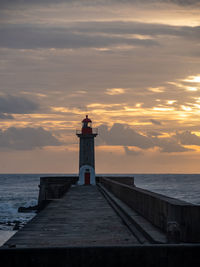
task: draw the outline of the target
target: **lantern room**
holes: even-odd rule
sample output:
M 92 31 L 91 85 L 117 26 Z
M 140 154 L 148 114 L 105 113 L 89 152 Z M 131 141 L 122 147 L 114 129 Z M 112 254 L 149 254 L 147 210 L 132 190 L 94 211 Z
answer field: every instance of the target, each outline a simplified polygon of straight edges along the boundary
M 88 118 L 88 115 L 86 115 L 86 118 L 82 120 L 82 134 L 92 134 L 92 123 L 91 119 Z

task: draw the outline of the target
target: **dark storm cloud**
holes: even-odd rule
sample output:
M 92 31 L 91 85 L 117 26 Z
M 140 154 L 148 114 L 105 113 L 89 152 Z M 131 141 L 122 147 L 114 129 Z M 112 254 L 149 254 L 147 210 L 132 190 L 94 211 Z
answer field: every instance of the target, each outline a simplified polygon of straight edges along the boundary
M 34 111 L 38 110 L 39 106 L 37 103 L 31 100 L 21 97 L 8 95 L 6 96 L 0 96 L 0 119 L 10 119 L 14 118 L 9 114 L 26 114 L 36 112 Z
M 29 26 L 30 27 L 21 25 L 19 26 L 11 25 L 13 26 L 9 26 L 1 27 L 0 32 L 1 39 L 0 40 L 0 46 L 8 48 L 28 49 L 45 48 L 74 48 L 95 47 L 95 48 L 108 46 L 115 45 L 123 44 L 135 46 L 150 46 L 158 44 L 153 40 L 148 40 L 150 39 L 143 40 L 135 38 L 128 38 L 124 36 L 120 37 L 107 35 L 105 36 L 94 34 L 93 35 L 89 34 L 83 33 L 74 28 L 73 29 L 57 28 L 44 28 Z
M 178 139 L 173 136 L 170 138 L 159 138 L 155 136 L 153 137 L 149 136 L 145 136 L 135 131 L 126 125 L 117 123 L 115 123 L 110 129 L 105 125 L 101 125 L 99 128 L 99 134 L 100 132 L 99 139 L 99 144 L 113 145 L 118 146 L 123 146 L 125 150 L 125 153 L 131 155 L 140 153 L 138 151 L 130 150 L 126 147 L 137 147 L 141 149 L 147 149 L 157 147 L 159 148 L 161 152 L 171 153 L 176 152 L 184 152 L 193 150 L 182 146 Z
M 4 131 L 0 131 L 0 149 L 24 150 L 31 150 L 35 148 L 41 148 L 45 146 L 56 146 L 61 145 L 61 142 L 48 131 L 40 127 L 41 128 L 19 128 L 11 127 Z

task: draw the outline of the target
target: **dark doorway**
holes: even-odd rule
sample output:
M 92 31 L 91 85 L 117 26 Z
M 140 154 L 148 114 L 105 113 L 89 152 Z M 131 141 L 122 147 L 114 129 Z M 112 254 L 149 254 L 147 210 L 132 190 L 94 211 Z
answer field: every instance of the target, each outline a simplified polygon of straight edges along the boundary
M 85 174 L 85 185 L 90 185 L 90 172 L 86 171 Z

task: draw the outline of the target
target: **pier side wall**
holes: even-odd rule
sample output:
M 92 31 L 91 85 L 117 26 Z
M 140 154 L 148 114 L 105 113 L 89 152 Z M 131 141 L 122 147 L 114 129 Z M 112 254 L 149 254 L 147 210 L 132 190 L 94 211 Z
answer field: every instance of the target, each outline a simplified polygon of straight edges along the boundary
M 101 180 L 105 178 L 106 179 L 110 179 L 110 180 L 118 182 L 124 184 L 131 186 L 135 186 L 134 181 L 134 176 L 118 175 L 117 176 L 111 175 L 108 176 L 104 175 L 106 176 L 102 175 L 97 175 L 96 177 L 96 181 L 99 182 L 103 181 Z
M 38 204 L 39 209 L 43 208 L 51 199 L 61 198 L 68 190 L 72 184 L 75 184 L 78 180 L 78 176 L 60 176 L 56 177 L 41 177 L 40 180 L 39 191 Z
M 173 225 L 177 225 L 180 237 L 180 242 L 193 243 L 200 242 L 200 229 L 199 225 L 200 219 L 200 206 L 195 205 L 176 199 L 135 187 L 123 184 L 107 178 L 102 177 L 100 181 L 105 187 L 117 197 L 140 214 L 145 218 L 165 232 L 168 233 L 170 224 Z

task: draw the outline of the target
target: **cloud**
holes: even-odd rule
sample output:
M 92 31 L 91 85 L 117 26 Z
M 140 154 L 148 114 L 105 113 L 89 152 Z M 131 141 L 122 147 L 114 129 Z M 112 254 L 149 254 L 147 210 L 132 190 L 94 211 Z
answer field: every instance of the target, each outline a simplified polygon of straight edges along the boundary
M 174 3 L 180 5 L 190 5 L 199 4 L 199 0 L 167 0 L 169 1 L 163 0 L 158 0 L 161 2 L 165 2 L 163 3 L 168 2 Z
M 154 119 L 150 119 L 150 122 L 155 125 L 161 125 L 163 124 L 159 121 Z
M 200 26 L 193 27 L 189 26 L 178 26 L 170 25 L 155 23 L 145 23 L 133 21 L 125 21 L 115 20 L 113 21 L 88 21 L 79 23 L 78 21 L 71 25 L 70 29 L 77 32 L 88 33 L 98 33 L 122 35 L 132 34 L 139 35 L 143 35 L 147 38 L 158 36 L 170 35 L 173 36 L 188 36 L 196 38 L 199 38 Z
M 145 149 L 149 148 L 154 147 L 154 145 L 151 139 L 138 133 L 126 125 L 116 123 L 111 127 L 110 131 L 106 125 L 102 125 L 99 127 L 100 137 L 107 145 L 112 145 L 129 146 L 133 146 Z
M 169 3 L 181 5 L 190 5 L 199 4 L 199 0 L 117 0 L 118 2 L 125 3 L 123 4 L 128 3 Z M 115 2 L 116 0 L 111 0 L 111 2 Z M 106 0 L 102 0 L 104 1 Z
M 150 131 L 146 134 L 150 137 L 156 137 L 162 135 L 162 133 L 160 132 L 154 131 Z
M 181 133 L 176 133 L 176 135 L 175 136 L 178 141 L 183 145 L 195 145 L 200 146 L 200 137 L 194 134 L 189 131 L 185 131 Z
M 19 128 L 11 127 L 4 131 L 0 131 L 0 149 L 24 150 L 31 150 L 35 148 L 41 148 L 45 146 L 58 146 L 62 144 L 57 138 L 52 135 L 52 133 L 46 130 L 41 127 L 37 128 L 33 128 L 29 127 L 25 128 Z
M 79 0 L 53 0 L 31 0 L 27 1 L 17 0 L 1 0 L 1 5 L 4 6 L 15 5 L 13 4 L 31 5 L 36 4 L 45 5 L 45 6 L 49 4 L 59 4 L 66 3 L 67 1 L 68 4 L 75 3 L 73 4 L 92 5 L 101 5 L 118 3 L 123 4 L 147 3 L 170 3 L 179 5 L 183 6 L 199 4 L 199 0 L 83 0 L 85 1 Z
M 26 49 L 49 48 L 69 48 L 67 49 L 88 48 L 92 47 L 95 48 L 99 48 L 107 46 L 119 45 L 142 46 L 153 46 L 159 44 L 155 41 L 150 39 L 144 39 L 132 38 L 124 36 L 117 36 L 92 34 L 88 34 L 85 32 L 81 32 L 81 29 L 75 28 L 67 28 L 59 27 L 55 28 L 47 27 L 36 27 L 31 25 L 27 26 L 21 25 L 8 25 L 0 28 L 0 46 L 6 48 Z
M 129 147 L 125 146 L 124 145 L 124 150 L 126 155 L 129 156 L 137 156 L 141 154 L 142 154 L 142 152 L 137 150 L 129 149 Z
M 178 143 L 176 139 L 172 137 L 170 138 L 153 138 L 155 146 L 159 147 L 161 152 L 171 153 L 176 152 L 183 152 L 192 151 L 193 149 L 186 148 Z
M 175 136 L 173 136 L 169 138 L 160 138 L 155 135 L 151 136 L 145 136 L 137 132 L 126 125 L 117 123 L 115 123 L 110 129 L 105 125 L 100 125 L 99 130 L 99 139 L 100 139 L 97 144 L 102 144 L 119 146 L 123 146 L 126 154 L 130 154 L 135 155 L 139 153 L 139 152 L 135 150 L 131 150 L 127 147 L 136 147 L 142 149 L 146 149 L 158 147 L 160 150 L 160 152 L 172 153 L 175 152 L 182 152 L 191 151 L 192 149 L 182 146 Z
M 125 89 L 121 88 L 108 88 L 110 89 L 106 89 L 106 94 L 111 95 L 117 95 L 124 94 L 125 93 Z
M 80 21 L 72 22 L 65 26 L 59 26 L 55 27 L 40 25 L 26 24 L 13 24 L 1 25 L 0 30 L 0 47 L 4 48 L 21 49 L 55 48 L 62 49 L 99 48 L 119 47 L 123 46 L 138 47 L 144 47 L 165 46 L 167 42 L 161 43 L 163 41 L 160 36 L 172 36 L 194 40 L 200 38 L 200 27 L 178 26 L 173 26 L 161 24 L 144 23 L 129 21 L 126 22 L 114 20 L 116 21 Z
M 0 113 L 0 119 L 13 119 L 15 118 L 11 115 L 3 113 Z
M 14 118 L 9 114 L 26 114 L 35 112 L 39 107 L 39 105 L 35 102 L 26 98 L 22 97 L 8 95 L 6 96 L 0 96 L 0 119 L 10 119 Z

